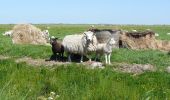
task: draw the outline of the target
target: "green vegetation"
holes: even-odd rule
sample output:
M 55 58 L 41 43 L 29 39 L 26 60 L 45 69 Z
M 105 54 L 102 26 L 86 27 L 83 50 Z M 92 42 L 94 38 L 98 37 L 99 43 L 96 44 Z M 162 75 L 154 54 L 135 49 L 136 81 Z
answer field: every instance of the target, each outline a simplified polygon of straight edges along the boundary
M 155 72 L 147 72 L 141 75 L 133 76 L 135 75 L 116 72 L 112 70 L 114 66 L 108 66 L 104 69 L 95 69 L 93 70 L 87 69 L 82 65 L 76 65 L 76 64 L 57 66 L 47 67 L 43 66 L 37 67 L 28 65 L 25 63 L 16 63 L 14 59 L 26 56 L 29 57 L 46 59 L 50 57 L 52 53 L 49 46 L 20 45 L 13 45 L 10 38 L 0 35 L 0 55 L 13 57 L 6 60 L 0 60 L 0 100 L 23 100 L 35 100 L 37 97 L 42 96 L 48 97 L 49 93 L 53 91 L 60 96 L 58 99 L 67 100 L 86 100 L 90 99 L 101 100 L 166 100 L 170 99 L 170 74 L 164 72 L 165 68 L 170 65 L 170 55 L 159 51 L 151 50 L 141 50 L 137 51 L 125 49 L 117 49 L 113 51 L 111 59 L 112 62 L 124 63 L 151 64 L 157 67 L 158 70 Z M 97 28 L 132 30 L 132 29 L 139 30 L 151 29 L 160 35 L 157 39 L 170 40 L 170 36 L 165 33 L 170 33 L 170 26 L 166 25 L 145 26 L 125 25 L 124 26 L 118 25 L 104 25 L 96 25 Z M 58 37 L 63 38 L 65 35 L 83 32 L 88 29 L 90 25 L 35 25 L 42 29 L 47 29 L 47 26 L 50 27 L 50 34 Z M 0 25 L 0 33 L 11 29 L 15 25 Z

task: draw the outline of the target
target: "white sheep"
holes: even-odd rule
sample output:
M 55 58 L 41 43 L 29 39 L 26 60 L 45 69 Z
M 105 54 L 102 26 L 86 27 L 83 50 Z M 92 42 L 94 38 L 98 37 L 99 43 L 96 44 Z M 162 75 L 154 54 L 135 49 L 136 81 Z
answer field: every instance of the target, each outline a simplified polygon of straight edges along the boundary
M 158 37 L 160 35 L 157 33 L 155 33 L 155 36 Z
M 101 43 L 97 45 L 96 54 L 96 56 L 95 61 L 97 59 L 99 55 L 103 55 L 104 53 L 105 57 L 105 62 L 106 64 L 110 64 L 110 57 L 112 52 L 113 46 L 116 42 L 114 39 L 115 38 L 110 38 L 107 43 Z
M 167 33 L 167 35 L 170 35 L 170 33 Z
M 65 36 L 62 43 L 64 47 L 65 52 L 69 53 L 68 54 L 68 61 L 72 62 L 71 61 L 71 53 L 76 54 L 80 54 L 81 56 L 80 62 L 83 62 L 83 55 L 88 56 L 89 53 L 91 52 L 95 52 L 96 50 L 97 43 L 97 39 L 94 33 L 90 31 L 87 31 L 82 34 L 80 35 L 69 35 Z M 89 56 L 89 60 L 91 61 L 91 59 Z
M 11 30 L 7 31 L 2 35 L 6 36 L 10 36 L 11 37 L 13 31 Z

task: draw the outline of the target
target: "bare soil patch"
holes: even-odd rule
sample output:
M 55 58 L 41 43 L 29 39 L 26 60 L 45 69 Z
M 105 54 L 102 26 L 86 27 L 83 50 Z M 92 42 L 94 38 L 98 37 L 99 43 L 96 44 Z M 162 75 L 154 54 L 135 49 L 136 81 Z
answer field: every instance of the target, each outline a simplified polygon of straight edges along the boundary
M 121 64 L 123 63 L 119 64 L 118 63 L 117 67 L 114 68 L 115 71 L 119 71 L 122 72 L 127 73 L 138 74 L 136 75 L 141 74 L 145 72 L 148 71 L 152 72 L 157 70 L 156 69 L 153 65 L 149 64 Z
M 114 63 L 115 68 L 114 66 L 113 70 L 120 72 L 127 73 L 135 74 L 136 75 L 141 74 L 148 71 L 152 72 L 156 71 L 156 67 L 150 64 L 134 64 L 118 63 Z M 26 62 L 26 64 L 37 67 L 40 66 L 49 66 L 60 65 L 58 66 L 63 65 L 67 65 L 71 64 L 70 62 L 66 62 L 50 60 L 40 59 L 35 59 L 28 57 L 22 57 L 24 58 L 19 58 L 14 61 L 17 63 Z M 87 68 L 89 69 L 93 69 L 97 68 L 104 69 L 105 67 L 106 66 L 102 63 L 100 62 L 90 61 L 92 62 L 86 61 L 82 63 L 75 63 L 78 65 L 82 64 L 83 65 Z M 0 60 L 8 59 L 11 57 L 8 57 L 0 55 Z M 170 72 L 169 70 L 170 68 L 168 68 L 169 73 Z
M 1 55 L 0 56 L 0 60 L 8 59 L 9 57 Z

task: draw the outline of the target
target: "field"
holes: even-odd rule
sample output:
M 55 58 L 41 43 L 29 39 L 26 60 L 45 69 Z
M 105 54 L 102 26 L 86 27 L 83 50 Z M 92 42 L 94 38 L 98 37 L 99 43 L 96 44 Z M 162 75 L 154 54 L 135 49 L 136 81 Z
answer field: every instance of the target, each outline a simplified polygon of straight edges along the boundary
M 135 75 L 113 71 L 114 64 L 110 66 L 105 66 L 105 69 L 93 69 L 95 70 L 85 68 L 84 65 L 77 65 L 74 63 L 70 65 L 64 65 L 48 67 L 44 66 L 32 66 L 25 63 L 16 63 L 15 59 L 23 57 L 30 57 L 36 59 L 40 58 L 42 59 L 46 59 L 50 57 L 52 53 L 50 46 L 20 45 L 16 45 L 12 44 L 10 37 L 7 37 L 0 35 L 0 55 L 5 57 L 9 57 L 9 59 L 0 59 L 0 100 L 36 100 L 37 98 L 44 97 L 44 98 L 49 96 L 50 92 L 54 92 L 60 96 L 56 99 L 67 100 L 130 100 L 166 100 L 170 99 L 170 75 L 165 71 L 166 67 L 170 66 L 170 55 L 167 53 L 154 50 L 141 50 L 137 51 L 126 49 L 117 49 L 113 51 L 111 59 L 112 63 L 123 63 L 134 64 L 132 63 L 141 64 L 151 64 L 157 68 L 157 72 L 146 72 L 140 75 Z M 151 26 L 143 25 L 137 26 L 139 25 L 96 25 L 97 28 L 101 29 L 105 28 L 110 29 L 114 29 L 133 30 L 131 29 L 140 30 L 151 29 L 160 34 L 156 39 L 170 40 L 170 34 L 169 36 L 165 33 L 170 33 L 170 26 L 166 25 L 155 25 Z M 84 31 L 88 29 L 91 25 L 65 25 L 62 24 L 58 25 L 35 25 L 38 27 L 42 29 L 42 30 L 50 27 L 49 31 L 51 35 L 59 37 L 62 39 L 65 35 L 79 33 Z M 15 25 L 0 25 L 0 33 L 11 29 Z

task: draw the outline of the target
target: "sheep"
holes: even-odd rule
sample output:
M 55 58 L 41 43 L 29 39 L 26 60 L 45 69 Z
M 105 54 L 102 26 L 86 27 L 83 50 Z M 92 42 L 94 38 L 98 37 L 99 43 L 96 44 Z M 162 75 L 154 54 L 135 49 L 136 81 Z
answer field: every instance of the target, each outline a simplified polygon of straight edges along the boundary
M 115 42 L 116 41 L 115 45 L 113 45 L 114 47 L 119 48 L 120 43 L 119 45 L 120 37 L 121 32 L 122 34 L 122 30 L 118 30 L 104 29 L 91 29 L 89 30 L 93 32 L 97 35 L 96 36 L 98 43 L 107 43 L 108 41 L 111 37 L 114 38 Z
M 13 31 L 11 30 L 7 31 L 2 35 L 6 36 L 10 36 L 11 38 Z
M 157 33 L 155 33 L 155 36 L 158 37 L 160 35 Z
M 63 60 L 64 48 L 64 47 L 61 42 L 61 40 L 60 42 L 57 37 L 56 39 L 53 35 L 50 40 L 50 44 L 52 45 L 52 49 L 51 47 L 54 57 L 55 55 L 55 60 L 57 60 L 57 56 L 56 58 L 57 55 L 56 54 L 58 53 L 60 58 Z
M 94 33 L 90 31 L 87 31 L 82 34 L 78 35 L 69 35 L 65 36 L 62 43 L 66 52 L 68 53 L 68 61 L 71 62 L 71 53 L 76 54 L 80 54 L 81 56 L 80 62 L 83 62 L 83 56 L 85 56 L 92 52 L 95 52 L 96 50 L 97 43 L 97 39 Z M 90 59 L 92 58 L 88 57 L 89 59 L 90 62 L 92 60 Z
M 170 35 L 170 33 L 167 33 L 167 35 Z
M 97 46 L 96 52 L 96 56 L 95 60 L 99 57 L 97 56 L 104 54 L 105 58 L 105 63 L 107 64 L 111 64 L 110 61 L 110 57 L 112 52 L 113 46 L 113 44 L 114 46 L 116 42 L 114 38 L 113 37 L 109 39 L 107 43 L 99 43 Z

